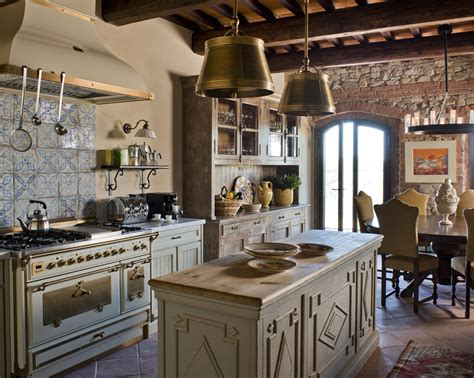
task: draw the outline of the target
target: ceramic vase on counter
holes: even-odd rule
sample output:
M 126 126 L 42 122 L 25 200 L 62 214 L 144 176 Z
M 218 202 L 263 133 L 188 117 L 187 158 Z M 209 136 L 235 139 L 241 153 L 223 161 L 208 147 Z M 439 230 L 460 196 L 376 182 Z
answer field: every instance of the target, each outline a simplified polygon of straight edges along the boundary
M 280 206 L 289 206 L 293 203 L 294 193 L 294 189 L 274 189 L 274 199 L 275 205 Z
M 262 205 L 263 208 L 268 208 L 273 197 L 273 186 L 271 182 L 269 181 L 262 181 L 258 187 L 257 190 L 257 195 L 258 199 Z
M 443 217 L 439 222 L 440 225 L 452 225 L 453 223 L 448 219 L 449 215 L 455 213 L 459 199 L 457 195 L 456 191 L 452 184 L 450 179 L 448 177 L 440 186 L 437 194 L 435 198 L 435 202 L 437 207 L 437 210 Z

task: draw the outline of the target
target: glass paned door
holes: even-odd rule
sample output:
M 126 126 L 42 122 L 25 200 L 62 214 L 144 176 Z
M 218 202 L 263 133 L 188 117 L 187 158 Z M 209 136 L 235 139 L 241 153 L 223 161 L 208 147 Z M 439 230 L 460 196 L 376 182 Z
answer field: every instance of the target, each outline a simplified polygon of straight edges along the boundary
M 274 109 L 269 109 L 269 127 L 270 131 L 269 140 L 269 157 L 283 157 L 284 153 L 284 140 L 283 119 L 281 115 Z
M 375 203 L 381 203 L 389 198 L 390 194 L 390 134 L 387 127 L 361 120 L 339 121 L 319 131 L 318 202 L 319 202 L 318 223 L 320 228 L 344 231 L 356 231 L 358 225 L 353 203 L 353 199 L 361 189 L 370 195 Z
M 258 106 L 242 103 L 241 114 L 241 128 L 242 132 L 241 143 L 241 151 L 242 155 L 252 157 L 258 157 L 259 153 L 259 139 L 258 141 L 259 133 L 259 110 Z

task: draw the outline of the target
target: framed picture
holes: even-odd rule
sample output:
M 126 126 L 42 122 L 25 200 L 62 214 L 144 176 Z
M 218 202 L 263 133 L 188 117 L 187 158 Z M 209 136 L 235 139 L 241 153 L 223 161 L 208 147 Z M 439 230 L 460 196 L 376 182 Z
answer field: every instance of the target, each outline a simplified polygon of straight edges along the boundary
M 445 178 L 450 178 L 452 182 L 456 182 L 456 141 L 429 141 L 425 142 L 405 142 L 405 181 L 408 183 L 442 183 Z

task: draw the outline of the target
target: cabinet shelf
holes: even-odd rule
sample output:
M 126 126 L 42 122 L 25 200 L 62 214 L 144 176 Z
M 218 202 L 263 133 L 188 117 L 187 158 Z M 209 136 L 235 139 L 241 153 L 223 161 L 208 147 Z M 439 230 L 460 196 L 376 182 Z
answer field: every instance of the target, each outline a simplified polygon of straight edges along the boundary
M 157 170 L 169 169 L 169 165 L 106 165 L 102 165 L 100 169 L 104 169 L 108 171 L 107 189 L 110 197 L 112 191 L 116 190 L 118 186 L 117 180 L 118 176 L 123 176 L 124 171 L 139 171 L 141 176 L 140 184 L 140 188 L 143 195 L 145 190 L 150 188 L 150 175 L 157 175 Z M 112 180 L 112 171 L 116 171 L 114 178 Z M 149 171 L 147 175 L 145 180 L 145 171 Z

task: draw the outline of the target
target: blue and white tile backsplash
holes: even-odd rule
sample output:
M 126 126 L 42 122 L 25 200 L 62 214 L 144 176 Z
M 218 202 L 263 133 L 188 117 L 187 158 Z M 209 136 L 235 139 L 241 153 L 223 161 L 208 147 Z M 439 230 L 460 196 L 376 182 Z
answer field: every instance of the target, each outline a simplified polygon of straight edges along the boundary
M 40 99 L 40 117 L 42 122 L 41 126 L 35 126 L 30 122 L 34 112 L 35 98 L 31 96 L 26 97 L 23 121 L 23 127 L 32 135 L 33 141 L 32 148 L 25 153 L 14 151 L 9 144 L 9 135 L 18 124 L 20 116 L 20 96 L 0 92 L 0 228 L 19 224 L 15 217 L 26 217 L 29 199 L 43 200 L 47 204 L 49 219 L 72 216 L 83 217 L 94 216 L 96 211 L 95 173 L 96 159 L 96 110 L 94 105 L 84 104 L 63 103 L 61 122 L 69 131 L 65 136 L 59 136 L 54 133 L 54 126 L 57 121 L 58 100 Z

